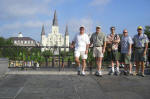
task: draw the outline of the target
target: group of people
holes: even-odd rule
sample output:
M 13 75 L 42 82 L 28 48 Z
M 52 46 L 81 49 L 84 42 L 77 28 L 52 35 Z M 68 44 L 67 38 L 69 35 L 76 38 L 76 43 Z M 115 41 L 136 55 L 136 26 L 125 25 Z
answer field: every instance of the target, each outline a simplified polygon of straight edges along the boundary
M 102 76 L 102 69 L 101 71 L 102 63 L 102 59 L 103 59 L 106 48 L 109 52 L 110 50 L 111 64 L 112 67 L 108 74 L 111 75 L 118 75 L 120 74 L 119 65 L 118 48 L 119 42 L 121 45 L 121 62 L 125 65 L 124 70 L 124 74 L 127 75 L 132 75 L 132 67 L 131 60 L 132 48 L 134 51 L 134 61 L 136 65 L 136 70 L 134 74 L 135 75 L 139 75 L 143 77 L 145 76 L 144 73 L 146 57 L 148 46 L 149 41 L 147 35 L 143 34 L 143 30 L 142 26 L 140 26 L 137 28 L 137 32 L 138 32 L 132 39 L 128 34 L 128 30 L 126 29 L 123 30 L 123 37 L 122 35 L 121 39 L 119 35 L 115 33 L 115 27 L 111 27 L 110 29 L 111 33 L 107 36 L 102 32 L 101 31 L 101 27 L 99 26 L 96 27 L 96 32 L 95 32 L 89 37 L 85 32 L 85 27 L 83 26 L 81 26 L 79 30 L 80 30 L 80 33 L 77 34 L 73 40 L 71 46 L 73 49 L 75 46 L 75 60 L 77 67 L 77 74 L 85 76 L 86 60 L 88 56 L 88 53 L 89 47 L 93 47 L 93 56 L 96 60 L 97 70 L 95 73 L 96 76 Z M 82 62 L 82 66 L 80 66 L 80 61 L 79 59 L 81 55 Z M 116 64 L 116 68 L 114 67 L 114 63 Z M 141 68 L 141 73 L 139 70 L 140 66 Z

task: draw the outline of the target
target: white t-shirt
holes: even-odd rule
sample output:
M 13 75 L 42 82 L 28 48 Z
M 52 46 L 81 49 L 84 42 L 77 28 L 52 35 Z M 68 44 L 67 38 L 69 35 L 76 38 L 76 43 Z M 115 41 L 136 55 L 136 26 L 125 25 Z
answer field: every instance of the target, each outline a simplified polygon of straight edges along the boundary
M 73 41 L 75 42 L 75 51 L 86 51 L 86 45 L 89 44 L 90 44 L 89 36 L 86 34 L 85 33 L 81 35 L 80 33 L 76 35 Z

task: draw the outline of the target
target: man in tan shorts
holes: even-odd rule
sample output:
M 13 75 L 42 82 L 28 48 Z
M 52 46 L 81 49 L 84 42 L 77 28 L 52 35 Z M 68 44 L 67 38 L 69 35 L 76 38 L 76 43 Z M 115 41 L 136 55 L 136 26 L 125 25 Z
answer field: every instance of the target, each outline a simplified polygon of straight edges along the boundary
M 101 27 L 99 26 L 96 27 L 96 32 L 92 34 L 91 38 L 90 39 L 90 45 L 94 44 L 93 45 L 93 55 L 96 59 L 97 70 L 95 74 L 97 76 L 102 76 L 101 68 L 102 64 L 102 60 L 105 52 L 106 44 L 106 37 L 104 33 L 102 32 L 101 31 Z

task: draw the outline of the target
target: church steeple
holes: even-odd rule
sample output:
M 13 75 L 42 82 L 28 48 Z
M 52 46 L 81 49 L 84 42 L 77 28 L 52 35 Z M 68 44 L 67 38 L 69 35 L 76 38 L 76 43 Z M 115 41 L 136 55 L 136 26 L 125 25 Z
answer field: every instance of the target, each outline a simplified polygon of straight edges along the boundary
M 58 26 L 58 22 L 57 18 L 56 9 L 54 13 L 53 26 Z
M 43 24 L 42 29 L 41 35 L 45 35 L 45 31 L 44 26 Z
M 66 27 L 65 36 L 69 35 L 68 29 L 68 25 L 66 25 Z

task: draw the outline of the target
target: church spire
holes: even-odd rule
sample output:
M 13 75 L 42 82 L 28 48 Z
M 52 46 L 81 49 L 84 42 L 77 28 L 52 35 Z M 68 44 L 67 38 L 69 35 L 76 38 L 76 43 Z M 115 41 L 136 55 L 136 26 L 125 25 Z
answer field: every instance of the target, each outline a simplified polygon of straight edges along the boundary
M 66 25 L 66 27 L 65 36 L 69 35 L 68 29 L 68 25 Z
M 41 35 L 45 35 L 45 31 L 44 26 L 43 24 L 42 29 Z
M 57 17 L 56 10 L 55 10 L 53 22 L 53 26 L 58 26 L 58 22 Z

